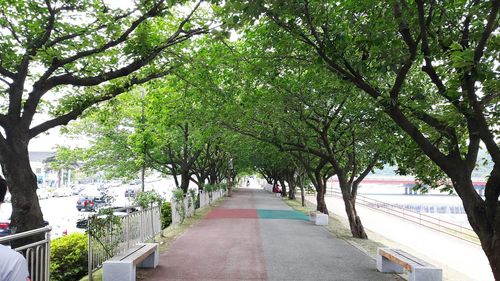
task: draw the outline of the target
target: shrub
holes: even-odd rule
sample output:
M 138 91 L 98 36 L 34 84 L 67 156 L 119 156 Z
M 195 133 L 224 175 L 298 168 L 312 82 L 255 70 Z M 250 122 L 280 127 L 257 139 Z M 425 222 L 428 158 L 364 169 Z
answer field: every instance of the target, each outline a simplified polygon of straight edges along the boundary
M 175 203 L 175 208 L 180 217 L 180 221 L 181 225 L 184 221 L 185 217 L 185 207 L 183 201 L 185 197 L 184 198 L 184 193 L 182 189 L 177 189 L 173 191 L 173 197 L 176 204 Z
M 182 202 L 184 198 L 184 191 L 182 189 L 178 188 L 173 191 L 173 196 L 175 201 L 178 202 Z
M 165 201 L 161 206 L 161 215 L 162 229 L 164 229 L 169 226 L 172 222 L 172 218 L 171 203 Z
M 88 266 L 88 254 L 87 250 L 88 246 L 88 239 L 86 235 L 81 233 L 74 233 L 51 241 L 50 260 L 50 270 L 51 280 L 58 281 L 66 281 L 79 280 L 87 274 Z
M 160 205 L 163 201 L 162 197 L 156 191 L 152 190 L 151 191 L 139 192 L 134 200 L 136 204 L 140 206 L 144 209 L 148 208 L 151 204 L 156 203 Z

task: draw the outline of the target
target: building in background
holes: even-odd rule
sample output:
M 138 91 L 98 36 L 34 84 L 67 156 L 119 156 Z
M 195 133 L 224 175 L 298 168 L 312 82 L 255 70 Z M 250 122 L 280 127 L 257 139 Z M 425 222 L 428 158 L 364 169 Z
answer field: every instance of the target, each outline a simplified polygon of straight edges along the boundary
M 30 151 L 29 153 L 30 163 L 31 167 L 37 178 L 38 187 L 42 188 L 49 187 L 56 188 L 63 187 L 67 187 L 71 186 L 72 178 L 72 171 L 69 169 L 65 169 L 53 170 L 50 165 L 50 162 L 52 162 L 55 156 L 55 152 L 37 151 Z
M 49 181 L 50 173 L 45 161 L 50 158 L 55 156 L 55 152 L 32 151 L 30 151 L 29 154 L 30 163 L 31 167 L 37 178 L 37 182 L 39 187 L 43 187 L 47 186 L 47 182 Z

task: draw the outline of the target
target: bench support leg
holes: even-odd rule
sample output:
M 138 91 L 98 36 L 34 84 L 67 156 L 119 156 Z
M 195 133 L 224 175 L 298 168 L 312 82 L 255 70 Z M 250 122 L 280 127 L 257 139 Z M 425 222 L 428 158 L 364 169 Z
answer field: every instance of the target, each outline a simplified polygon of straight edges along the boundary
M 159 260 L 159 252 L 157 251 L 155 251 L 152 253 L 138 265 L 138 267 L 143 268 L 155 268 L 158 266 Z
M 141 268 L 155 268 L 158 266 L 159 262 L 159 244 L 156 244 L 156 249 L 145 259 L 140 263 L 137 266 Z
M 136 281 L 136 270 L 135 266 L 131 263 L 121 263 L 103 262 L 103 280 L 108 281 Z
M 404 273 L 404 268 L 401 266 L 391 261 L 383 256 L 379 254 L 378 254 L 376 258 L 377 264 L 377 270 L 381 272 L 394 273 Z
M 442 281 L 442 269 L 436 268 L 426 268 L 414 267 L 412 271 L 408 273 L 408 281 L 418 281 L 422 280 L 429 281 Z

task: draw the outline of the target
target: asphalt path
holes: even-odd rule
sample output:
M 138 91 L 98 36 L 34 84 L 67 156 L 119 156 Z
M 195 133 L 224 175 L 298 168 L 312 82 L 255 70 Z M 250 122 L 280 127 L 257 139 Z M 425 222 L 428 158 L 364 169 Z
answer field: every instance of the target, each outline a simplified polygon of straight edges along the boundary
M 203 219 L 175 241 L 168 250 L 160 255 L 160 264 L 153 272 L 148 280 L 154 281 L 167 280 L 345 280 L 400 280 L 397 276 L 376 272 L 375 261 L 364 253 L 344 241 L 333 236 L 323 227 L 312 224 L 305 215 L 293 210 L 280 199 L 269 193 L 259 189 L 241 189 L 224 201 L 222 205 L 216 208 Z

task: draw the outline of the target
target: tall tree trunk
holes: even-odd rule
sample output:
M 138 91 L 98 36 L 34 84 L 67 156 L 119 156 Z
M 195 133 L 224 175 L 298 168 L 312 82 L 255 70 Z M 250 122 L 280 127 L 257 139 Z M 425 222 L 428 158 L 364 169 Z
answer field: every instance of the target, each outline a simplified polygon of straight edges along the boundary
M 305 207 L 305 192 L 304 183 L 304 179 L 303 175 L 299 175 L 298 180 L 298 182 L 301 194 L 301 206 L 304 207 Z
M 290 200 L 294 200 L 296 199 L 295 192 L 295 184 L 293 180 L 289 180 L 288 182 L 289 188 L 289 192 L 288 196 Z
M 287 195 L 287 191 L 286 188 L 285 183 L 281 178 L 279 181 L 281 185 L 281 194 L 284 199 Z
M 198 190 L 203 190 L 203 188 L 207 179 L 206 176 L 204 177 L 200 177 L 198 185 Z
M 12 206 L 11 227 L 12 233 L 19 233 L 41 227 L 43 227 L 43 217 L 36 192 L 37 186 L 37 181 L 36 176 L 32 171 L 29 160 L 27 141 L 25 146 L 19 143 L 13 144 L 7 149 L 2 149 L 0 157 L 1 157 L 2 169 L 10 191 L 12 195 Z M 31 242 L 33 240 L 24 239 L 13 242 L 15 247 Z
M 356 197 L 349 194 L 343 194 L 343 199 L 345 206 L 346 214 L 347 214 L 351 232 L 353 236 L 353 237 L 357 238 L 366 239 L 368 238 L 363 226 L 360 218 L 357 213 L 356 209 L 355 200 L 356 202 Z
M 469 176 L 459 173 L 454 174 L 450 177 L 457 192 L 463 202 L 464 206 L 470 225 L 478 236 L 483 250 L 489 261 L 495 280 L 500 280 L 500 202 L 497 200 L 500 192 L 500 167 L 496 163 L 487 181 L 485 188 L 485 196 L 486 200 L 483 200 L 475 190 Z M 456 171 L 461 170 L 457 167 Z
M 300 185 L 301 197 L 301 206 L 304 207 L 305 207 L 305 192 L 303 184 Z
M 483 241 L 488 242 L 483 248 L 489 260 L 495 279 L 500 281 L 500 204 L 498 200 L 500 192 L 500 163 L 496 163 L 489 177 L 485 187 L 486 192 L 485 196 L 489 212 L 488 216 L 492 226 L 490 234 L 485 238 L 480 238 L 482 245 Z
M 325 214 L 328 214 L 328 211 L 327 206 L 325 200 L 325 186 L 324 182 L 321 181 L 323 180 L 319 180 L 317 183 L 316 189 L 317 193 L 317 211 L 321 212 Z
M 185 192 L 183 193 L 187 193 L 189 187 L 190 177 L 189 172 L 188 170 L 184 170 L 182 171 L 181 172 L 181 183 L 180 188 Z

